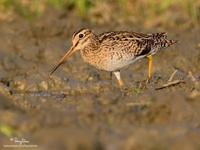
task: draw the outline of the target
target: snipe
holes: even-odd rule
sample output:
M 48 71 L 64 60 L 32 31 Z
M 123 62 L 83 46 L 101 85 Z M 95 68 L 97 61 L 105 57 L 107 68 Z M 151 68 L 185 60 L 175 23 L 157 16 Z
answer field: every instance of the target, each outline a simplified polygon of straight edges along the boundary
M 120 69 L 126 66 L 135 62 L 140 59 L 147 57 L 149 65 L 148 72 L 148 78 L 151 78 L 152 74 L 152 55 L 156 54 L 160 49 L 168 47 L 178 41 L 172 40 L 167 40 L 167 34 L 163 32 L 164 33 L 158 33 L 146 34 L 133 32 L 123 31 L 107 32 L 97 35 L 89 29 L 82 29 L 73 34 L 72 41 L 72 46 L 67 52 L 60 60 L 58 64 L 54 67 L 50 74 L 50 75 L 61 65 L 75 52 L 80 50 L 81 55 L 84 61 L 97 68 L 101 70 L 110 71 L 108 72 L 113 72 L 116 77 L 120 87 L 122 87 L 124 84 L 120 76 Z

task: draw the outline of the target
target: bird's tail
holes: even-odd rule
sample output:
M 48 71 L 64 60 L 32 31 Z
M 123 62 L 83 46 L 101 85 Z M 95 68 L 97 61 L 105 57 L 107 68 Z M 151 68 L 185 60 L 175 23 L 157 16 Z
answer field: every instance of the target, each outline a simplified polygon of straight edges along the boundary
M 178 42 L 178 40 L 169 40 L 167 37 L 167 33 L 165 32 L 161 32 L 163 33 L 158 33 L 152 34 L 152 38 L 154 41 L 154 46 L 158 48 L 163 48 L 168 47 Z

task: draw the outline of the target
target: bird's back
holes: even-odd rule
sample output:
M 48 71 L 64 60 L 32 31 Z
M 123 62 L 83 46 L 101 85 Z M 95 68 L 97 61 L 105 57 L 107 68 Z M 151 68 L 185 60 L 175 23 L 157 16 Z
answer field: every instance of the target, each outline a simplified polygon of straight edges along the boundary
M 107 70 L 115 69 L 113 70 L 119 69 L 127 65 L 132 63 L 137 60 L 146 56 L 155 54 L 158 50 L 162 48 L 167 47 L 175 43 L 176 43 L 176 41 L 170 40 L 167 39 L 167 34 L 165 33 L 160 33 L 146 34 L 133 32 L 121 31 L 118 31 L 114 32 L 106 32 L 99 35 L 98 36 L 100 44 L 100 48 L 99 48 L 102 53 L 104 53 L 105 58 L 104 59 L 107 57 L 107 63 L 108 67 Z
M 160 33 L 146 34 L 134 32 L 121 31 L 117 31 L 115 32 L 107 32 L 103 33 L 98 36 L 102 47 L 110 47 L 110 50 L 113 51 L 125 51 L 128 53 L 132 53 L 132 55 L 137 56 L 143 55 L 147 55 L 156 51 L 153 50 L 157 49 L 157 50 L 161 48 L 168 47 L 173 44 L 177 42 L 177 41 L 167 39 L 167 34 L 164 32 Z

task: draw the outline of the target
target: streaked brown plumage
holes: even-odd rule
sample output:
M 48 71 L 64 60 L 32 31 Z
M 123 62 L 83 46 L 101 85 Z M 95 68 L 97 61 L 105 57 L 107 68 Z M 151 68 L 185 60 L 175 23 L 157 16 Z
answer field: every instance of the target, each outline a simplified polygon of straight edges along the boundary
M 151 77 L 151 73 L 152 55 L 156 54 L 161 48 L 168 47 L 178 41 L 172 40 L 167 40 L 167 33 L 159 33 L 147 34 L 132 32 L 123 31 L 107 32 L 97 35 L 93 33 L 90 29 L 82 29 L 77 32 L 73 34 L 72 41 L 73 44 L 69 51 L 67 52 L 55 67 L 50 74 L 52 74 L 59 66 L 65 62 L 68 57 L 69 57 L 75 52 L 79 50 L 84 61 L 97 68 L 102 70 L 109 71 L 114 73 L 121 87 L 123 83 L 120 77 L 120 69 L 140 59 L 145 57 L 149 58 L 149 78 Z

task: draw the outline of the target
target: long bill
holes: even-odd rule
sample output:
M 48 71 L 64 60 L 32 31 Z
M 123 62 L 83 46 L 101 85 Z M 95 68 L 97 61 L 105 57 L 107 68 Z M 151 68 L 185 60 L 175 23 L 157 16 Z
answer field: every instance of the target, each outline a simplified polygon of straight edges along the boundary
M 64 65 L 65 60 L 71 56 L 75 51 L 74 52 L 74 47 L 72 46 L 66 54 L 60 59 L 58 64 L 54 67 L 50 73 L 50 77 L 63 63 Z

